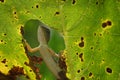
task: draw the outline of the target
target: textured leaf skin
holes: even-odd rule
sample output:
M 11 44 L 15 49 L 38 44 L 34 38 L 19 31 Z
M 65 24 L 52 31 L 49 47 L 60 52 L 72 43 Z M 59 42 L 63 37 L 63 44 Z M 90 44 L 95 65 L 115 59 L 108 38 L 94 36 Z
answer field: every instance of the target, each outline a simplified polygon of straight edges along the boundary
M 120 48 L 120 44 L 119 46 L 120 40 L 120 13 L 120 1 L 116 0 L 75 0 L 76 2 L 72 5 L 74 6 L 69 6 L 69 11 L 72 11 L 68 14 L 67 15 L 68 9 L 67 11 L 68 4 L 64 5 L 64 12 L 66 16 L 67 25 L 70 25 L 68 26 L 67 27 L 66 36 L 65 40 L 67 45 L 66 48 L 66 58 L 68 74 L 67 74 L 70 79 L 73 80 L 119 80 L 120 78 L 120 62 L 119 64 L 120 58 L 120 53 L 119 55 Z M 74 14 L 71 16 L 69 15 Z
M 48 25 L 55 28 L 56 29 L 62 33 L 63 33 L 65 39 L 66 49 L 65 53 L 68 73 L 67 74 L 68 77 L 72 80 L 83 80 L 85 77 L 85 80 L 119 80 L 120 78 L 120 62 L 119 64 L 120 58 L 119 50 L 120 48 L 119 44 L 120 42 L 120 23 L 120 13 L 120 1 L 118 0 L 50 0 L 52 1 L 44 0 L 37 0 L 33 1 L 27 0 L 1 0 L 0 3 L 0 61 L 4 62 L 5 58 L 7 62 L 5 64 L 1 62 L 0 63 L 0 71 L 5 74 L 8 74 L 8 72 L 13 66 L 14 65 L 24 67 L 26 73 L 25 74 L 29 75 L 30 78 L 31 76 L 31 80 L 35 80 L 35 76 L 33 72 L 29 72 L 30 68 L 23 63 L 26 62 L 30 62 L 25 54 L 24 48 L 22 42 L 22 37 L 20 31 L 20 27 L 24 25 L 28 20 L 33 19 L 37 19 L 42 21 Z M 109 21 L 113 24 L 109 25 L 107 23 L 107 27 L 103 28 L 102 25 L 108 21 Z M 83 42 L 82 43 L 84 42 L 84 47 L 80 47 L 79 43 Z M 5 65 L 9 65 L 6 68 Z M 83 57 L 82 55 L 81 53 L 83 53 Z

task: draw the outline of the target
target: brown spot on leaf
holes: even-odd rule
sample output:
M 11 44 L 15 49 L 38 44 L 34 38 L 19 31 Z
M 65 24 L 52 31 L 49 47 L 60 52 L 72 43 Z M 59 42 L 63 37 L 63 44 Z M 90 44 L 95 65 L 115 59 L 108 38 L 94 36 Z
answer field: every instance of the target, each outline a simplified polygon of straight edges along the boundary
M 81 62 L 83 62 L 83 53 L 82 53 L 80 54 L 79 55 L 80 60 L 81 58 Z
M 102 27 L 104 28 L 107 27 L 107 23 L 102 23 Z
M 14 67 L 10 69 L 12 70 L 9 70 L 9 74 L 12 75 L 23 75 L 24 73 L 23 67 L 16 66 L 12 66 Z
M 79 45 L 79 47 L 84 47 L 84 42 L 80 42 Z
M 72 0 L 72 4 L 75 4 L 77 2 L 74 0 Z
M 39 5 L 36 5 L 36 8 L 39 8 Z
M 13 13 L 16 14 L 16 11 Z
M 67 66 L 65 60 L 66 58 L 65 57 L 61 55 L 60 59 L 59 60 L 59 66 L 62 70 L 63 68 L 63 70 L 66 74 Z
M 5 36 L 8 34 L 4 33 L 4 37 Z
M 91 51 L 93 48 L 94 47 L 91 47 Z
M 96 36 L 96 33 L 94 33 L 94 36 Z
M 0 0 L 0 2 L 4 2 L 4 0 Z
M 5 64 L 7 62 L 6 59 L 3 59 L 1 62 Z
M 2 43 L 3 41 L 4 40 L 0 40 Z
M 107 21 L 107 25 L 110 26 L 112 25 L 111 21 Z
M 112 69 L 110 68 L 106 68 L 106 70 L 108 73 L 112 73 Z
M 8 65 L 5 65 L 5 67 L 8 67 Z
M 96 5 L 98 5 L 98 1 L 97 0 Z
M 20 31 L 23 36 L 24 33 L 24 28 L 25 27 L 21 26 Z
M 81 80 L 85 80 L 85 77 L 81 77 Z
M 27 66 L 28 66 L 30 65 L 26 62 L 23 63 Z
M 77 70 L 78 73 L 80 73 L 80 70 Z
M 58 11 L 54 13 L 56 14 L 54 15 L 59 15 L 61 13 Z
M 78 53 L 75 54 L 78 55 Z
M 102 27 L 105 28 L 108 26 L 111 26 L 112 24 L 112 22 L 108 20 L 109 21 L 107 21 L 103 23 L 102 22 Z
M 91 71 L 89 74 L 89 77 L 93 76 L 92 75 Z
M 84 37 L 81 37 L 81 41 L 85 40 L 84 39 Z
M 79 47 L 84 47 L 84 37 L 81 37 L 81 42 L 79 43 Z

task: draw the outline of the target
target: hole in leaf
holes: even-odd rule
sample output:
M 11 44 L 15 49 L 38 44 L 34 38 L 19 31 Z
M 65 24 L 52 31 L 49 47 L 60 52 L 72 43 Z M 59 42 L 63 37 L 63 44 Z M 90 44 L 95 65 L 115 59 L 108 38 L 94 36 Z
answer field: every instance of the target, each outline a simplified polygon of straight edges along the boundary
M 72 2 L 72 4 L 75 4 L 76 1 L 74 0 Z
M 84 47 L 84 42 L 80 42 L 79 45 L 79 47 Z
M 112 69 L 110 68 L 106 68 L 106 70 L 108 73 L 112 73 Z
M 97 0 L 96 5 L 98 5 L 98 1 Z
M 107 25 L 107 23 L 102 23 L 102 27 L 105 28 Z
M 94 36 L 96 36 L 96 33 L 94 33 Z
M 75 54 L 78 55 L 78 53 Z
M 81 77 L 81 80 L 85 80 L 85 77 Z
M 16 14 L 16 12 L 13 13 Z
M 5 36 L 8 34 L 4 33 L 4 37 Z
M 7 62 L 6 59 L 3 59 L 1 62 L 5 64 Z
M 9 70 L 9 74 L 15 76 L 16 75 L 20 75 L 24 74 L 24 72 L 23 67 L 16 66 L 12 66 L 14 67 L 10 69 L 12 70 Z
M 80 60 L 81 58 L 81 62 L 83 62 L 83 53 L 82 53 L 80 54 L 79 55 Z
M 112 25 L 111 21 L 107 21 L 107 25 L 110 26 Z
M 5 67 L 8 67 L 8 65 L 5 65 Z
M 0 40 L 2 43 L 3 41 L 4 40 Z
M 102 36 L 101 32 L 100 35 L 101 36 Z
M 4 2 L 4 0 L 0 0 L 0 2 Z
M 94 47 L 91 47 L 91 51 L 93 48 Z
M 55 15 L 59 15 L 61 13 L 57 11 L 56 13 L 55 11 Z
M 81 41 L 85 40 L 83 39 L 85 38 L 81 37 Z
M 36 5 L 36 8 L 39 8 L 39 5 Z
M 91 71 L 89 74 L 89 77 L 93 76 L 92 75 Z
M 24 34 L 24 30 L 23 26 L 21 26 L 20 31 L 22 35 Z
M 80 73 L 80 70 L 77 70 L 77 73 Z
M 108 26 L 111 26 L 112 24 L 112 22 L 108 20 L 107 22 L 102 23 L 102 27 L 104 28 Z

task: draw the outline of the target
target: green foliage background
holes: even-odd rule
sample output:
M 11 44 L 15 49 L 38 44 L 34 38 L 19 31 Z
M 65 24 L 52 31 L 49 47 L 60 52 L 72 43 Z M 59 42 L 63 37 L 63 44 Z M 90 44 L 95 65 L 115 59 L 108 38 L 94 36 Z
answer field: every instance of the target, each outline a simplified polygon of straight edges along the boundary
M 120 0 L 49 0 L 32 0 L 34 1 L 28 0 L 0 0 L 0 62 L 0 72 L 4 74 L 9 74 L 8 71 L 14 66 L 12 65 L 24 67 L 25 73 L 25 74 L 29 76 L 31 80 L 35 80 L 35 76 L 34 71 L 30 72 L 31 68 L 30 67 L 25 65 L 24 62 L 30 63 L 29 62 L 29 60 L 26 55 L 25 52 L 22 42 L 22 36 L 20 32 L 20 28 L 29 20 L 32 19 L 36 19 L 41 20 L 41 21 L 62 33 L 64 36 L 66 47 L 65 53 L 64 53 L 66 57 L 67 71 L 67 76 L 72 80 L 81 80 L 85 78 L 87 80 L 119 80 L 120 78 L 120 62 L 119 64 L 120 58 L 120 53 L 119 55 L 120 45 L 119 46 L 120 41 Z M 104 29 L 102 26 L 104 22 L 105 24 L 107 21 L 111 21 L 111 25 L 107 25 Z M 80 46 L 81 43 L 85 43 L 83 47 Z M 2 62 L 6 59 L 5 63 Z M 109 71 L 106 70 L 109 69 Z

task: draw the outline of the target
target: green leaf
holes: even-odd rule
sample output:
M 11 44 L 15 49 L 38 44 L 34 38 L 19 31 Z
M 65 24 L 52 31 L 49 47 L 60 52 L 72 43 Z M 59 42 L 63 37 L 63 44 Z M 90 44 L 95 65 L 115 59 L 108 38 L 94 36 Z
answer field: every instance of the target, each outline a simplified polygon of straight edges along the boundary
M 120 44 L 119 46 L 120 40 L 120 23 L 120 8 L 119 10 L 120 5 L 120 1 L 106 0 L 74 0 L 75 2 L 75 4 L 71 5 L 69 5 L 69 11 L 67 1 L 64 7 L 64 11 L 63 11 L 67 17 L 66 18 L 66 19 L 68 23 L 66 24 L 70 26 L 67 26 L 66 36 L 65 40 L 67 45 L 66 48 L 66 58 L 67 66 L 68 74 L 67 72 L 68 77 L 72 80 L 119 80 L 120 78 L 120 62 L 119 64 L 120 58 L 120 53 L 119 55 L 120 48 Z M 73 14 L 72 16 L 70 15 Z
M 22 42 L 22 36 L 20 32 L 21 25 L 22 26 L 24 26 L 26 22 L 32 19 L 36 19 L 39 20 L 55 29 L 64 35 L 65 43 L 66 47 L 65 53 L 67 68 L 67 76 L 72 80 L 105 80 L 119 80 L 120 78 L 120 62 L 119 64 L 120 58 L 119 50 L 120 48 L 119 44 L 120 42 L 120 36 L 119 38 L 120 32 L 120 13 L 120 1 L 118 0 L 50 0 L 52 1 L 44 0 L 37 0 L 33 1 L 27 0 L 1 0 L 0 3 L 0 62 L 0 72 L 4 74 L 8 75 L 10 70 L 15 66 L 23 67 L 24 69 L 25 75 L 29 76 L 31 80 L 35 80 L 35 76 L 34 72 L 30 72 L 31 68 L 23 63 L 25 62 L 29 63 L 29 60 L 26 55 L 25 52 Z M 36 44 L 33 43 L 35 47 L 38 43 L 36 42 L 35 41 Z M 46 75 L 45 77 L 48 79 Z M 43 73 L 44 75 L 44 70 Z

